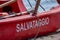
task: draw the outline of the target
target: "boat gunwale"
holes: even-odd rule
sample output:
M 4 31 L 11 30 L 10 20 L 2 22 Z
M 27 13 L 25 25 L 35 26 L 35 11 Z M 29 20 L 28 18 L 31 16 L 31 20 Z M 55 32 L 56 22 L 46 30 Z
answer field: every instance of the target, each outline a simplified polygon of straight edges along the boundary
M 22 16 L 18 16 L 9 18 L 3 19 L 0 20 L 0 23 L 5 23 L 13 21 L 11 22 L 15 21 L 19 21 L 18 20 L 20 21 L 28 19 L 31 19 L 35 17 L 35 16 L 29 15 L 24 15 Z M 38 16 L 38 17 L 47 15 L 56 14 L 60 12 L 60 6 L 59 6 L 56 8 L 46 12 L 38 13 L 36 16 Z

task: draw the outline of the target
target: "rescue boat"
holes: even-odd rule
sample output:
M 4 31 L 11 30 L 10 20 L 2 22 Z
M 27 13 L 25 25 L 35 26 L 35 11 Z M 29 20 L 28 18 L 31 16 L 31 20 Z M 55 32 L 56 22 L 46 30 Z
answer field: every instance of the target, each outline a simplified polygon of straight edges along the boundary
M 33 1 L 29 0 L 9 0 L 11 1 L 5 0 L 1 0 L 0 3 L 0 40 L 20 40 L 28 38 L 30 38 L 38 36 L 46 35 L 50 33 L 54 32 L 60 28 L 60 7 L 59 3 L 60 5 L 60 0 L 45 0 L 45 2 L 41 1 L 43 0 L 40 1 L 40 0 L 35 1 L 37 0 L 31 0 Z M 8 12 L 3 12 L 4 8 L 4 7 L 8 6 L 12 7 L 12 12 L 14 12 L 14 14 L 9 15 Z M 47 3 L 45 6 L 44 2 L 45 4 L 46 2 L 49 3 L 53 2 L 54 4 L 47 5 Z

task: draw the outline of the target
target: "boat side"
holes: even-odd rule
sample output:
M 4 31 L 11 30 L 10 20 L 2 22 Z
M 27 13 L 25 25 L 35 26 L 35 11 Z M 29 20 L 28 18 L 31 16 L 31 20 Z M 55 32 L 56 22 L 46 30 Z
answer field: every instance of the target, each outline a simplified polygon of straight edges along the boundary
M 60 29 L 60 7 L 57 7 L 57 8 L 50 10 L 50 11 L 39 14 L 39 12 L 36 16 L 28 15 L 18 16 L 4 19 L 0 20 L 0 32 L 1 36 L 0 34 L 0 40 L 6 40 L 4 39 L 9 40 L 16 40 L 24 38 L 30 38 L 35 36 L 38 31 L 39 30 L 40 30 L 39 33 L 39 35 L 46 35 L 46 34 L 56 31 L 59 27 Z M 3 39 L 3 37 L 4 37 L 4 38 Z

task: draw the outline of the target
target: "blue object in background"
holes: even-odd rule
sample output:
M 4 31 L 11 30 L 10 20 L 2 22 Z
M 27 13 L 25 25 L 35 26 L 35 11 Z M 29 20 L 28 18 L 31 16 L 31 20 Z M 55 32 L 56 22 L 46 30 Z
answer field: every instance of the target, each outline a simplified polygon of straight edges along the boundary
M 53 7 L 55 7 L 59 5 L 57 1 L 58 0 L 41 0 L 40 4 L 45 10 L 46 11 L 48 11 Z M 25 6 L 28 11 L 33 10 L 34 10 L 36 3 L 36 1 L 34 0 L 29 0 L 29 1 L 31 5 L 31 6 L 29 4 L 27 0 L 23 0 L 23 2 Z M 44 12 L 45 11 L 40 7 L 39 5 L 38 12 L 42 13 L 40 12 Z M 32 6 L 32 8 L 30 7 Z

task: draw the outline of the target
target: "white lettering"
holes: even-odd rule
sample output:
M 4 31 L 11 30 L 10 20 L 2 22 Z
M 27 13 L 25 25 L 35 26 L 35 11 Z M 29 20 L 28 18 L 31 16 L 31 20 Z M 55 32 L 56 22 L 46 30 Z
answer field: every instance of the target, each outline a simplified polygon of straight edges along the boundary
M 16 25 L 16 31 L 19 32 L 26 30 L 33 28 L 40 27 L 46 25 L 50 24 L 49 23 L 49 18 L 47 17 L 45 18 L 40 19 L 36 20 L 38 19 L 32 21 L 21 23 Z

